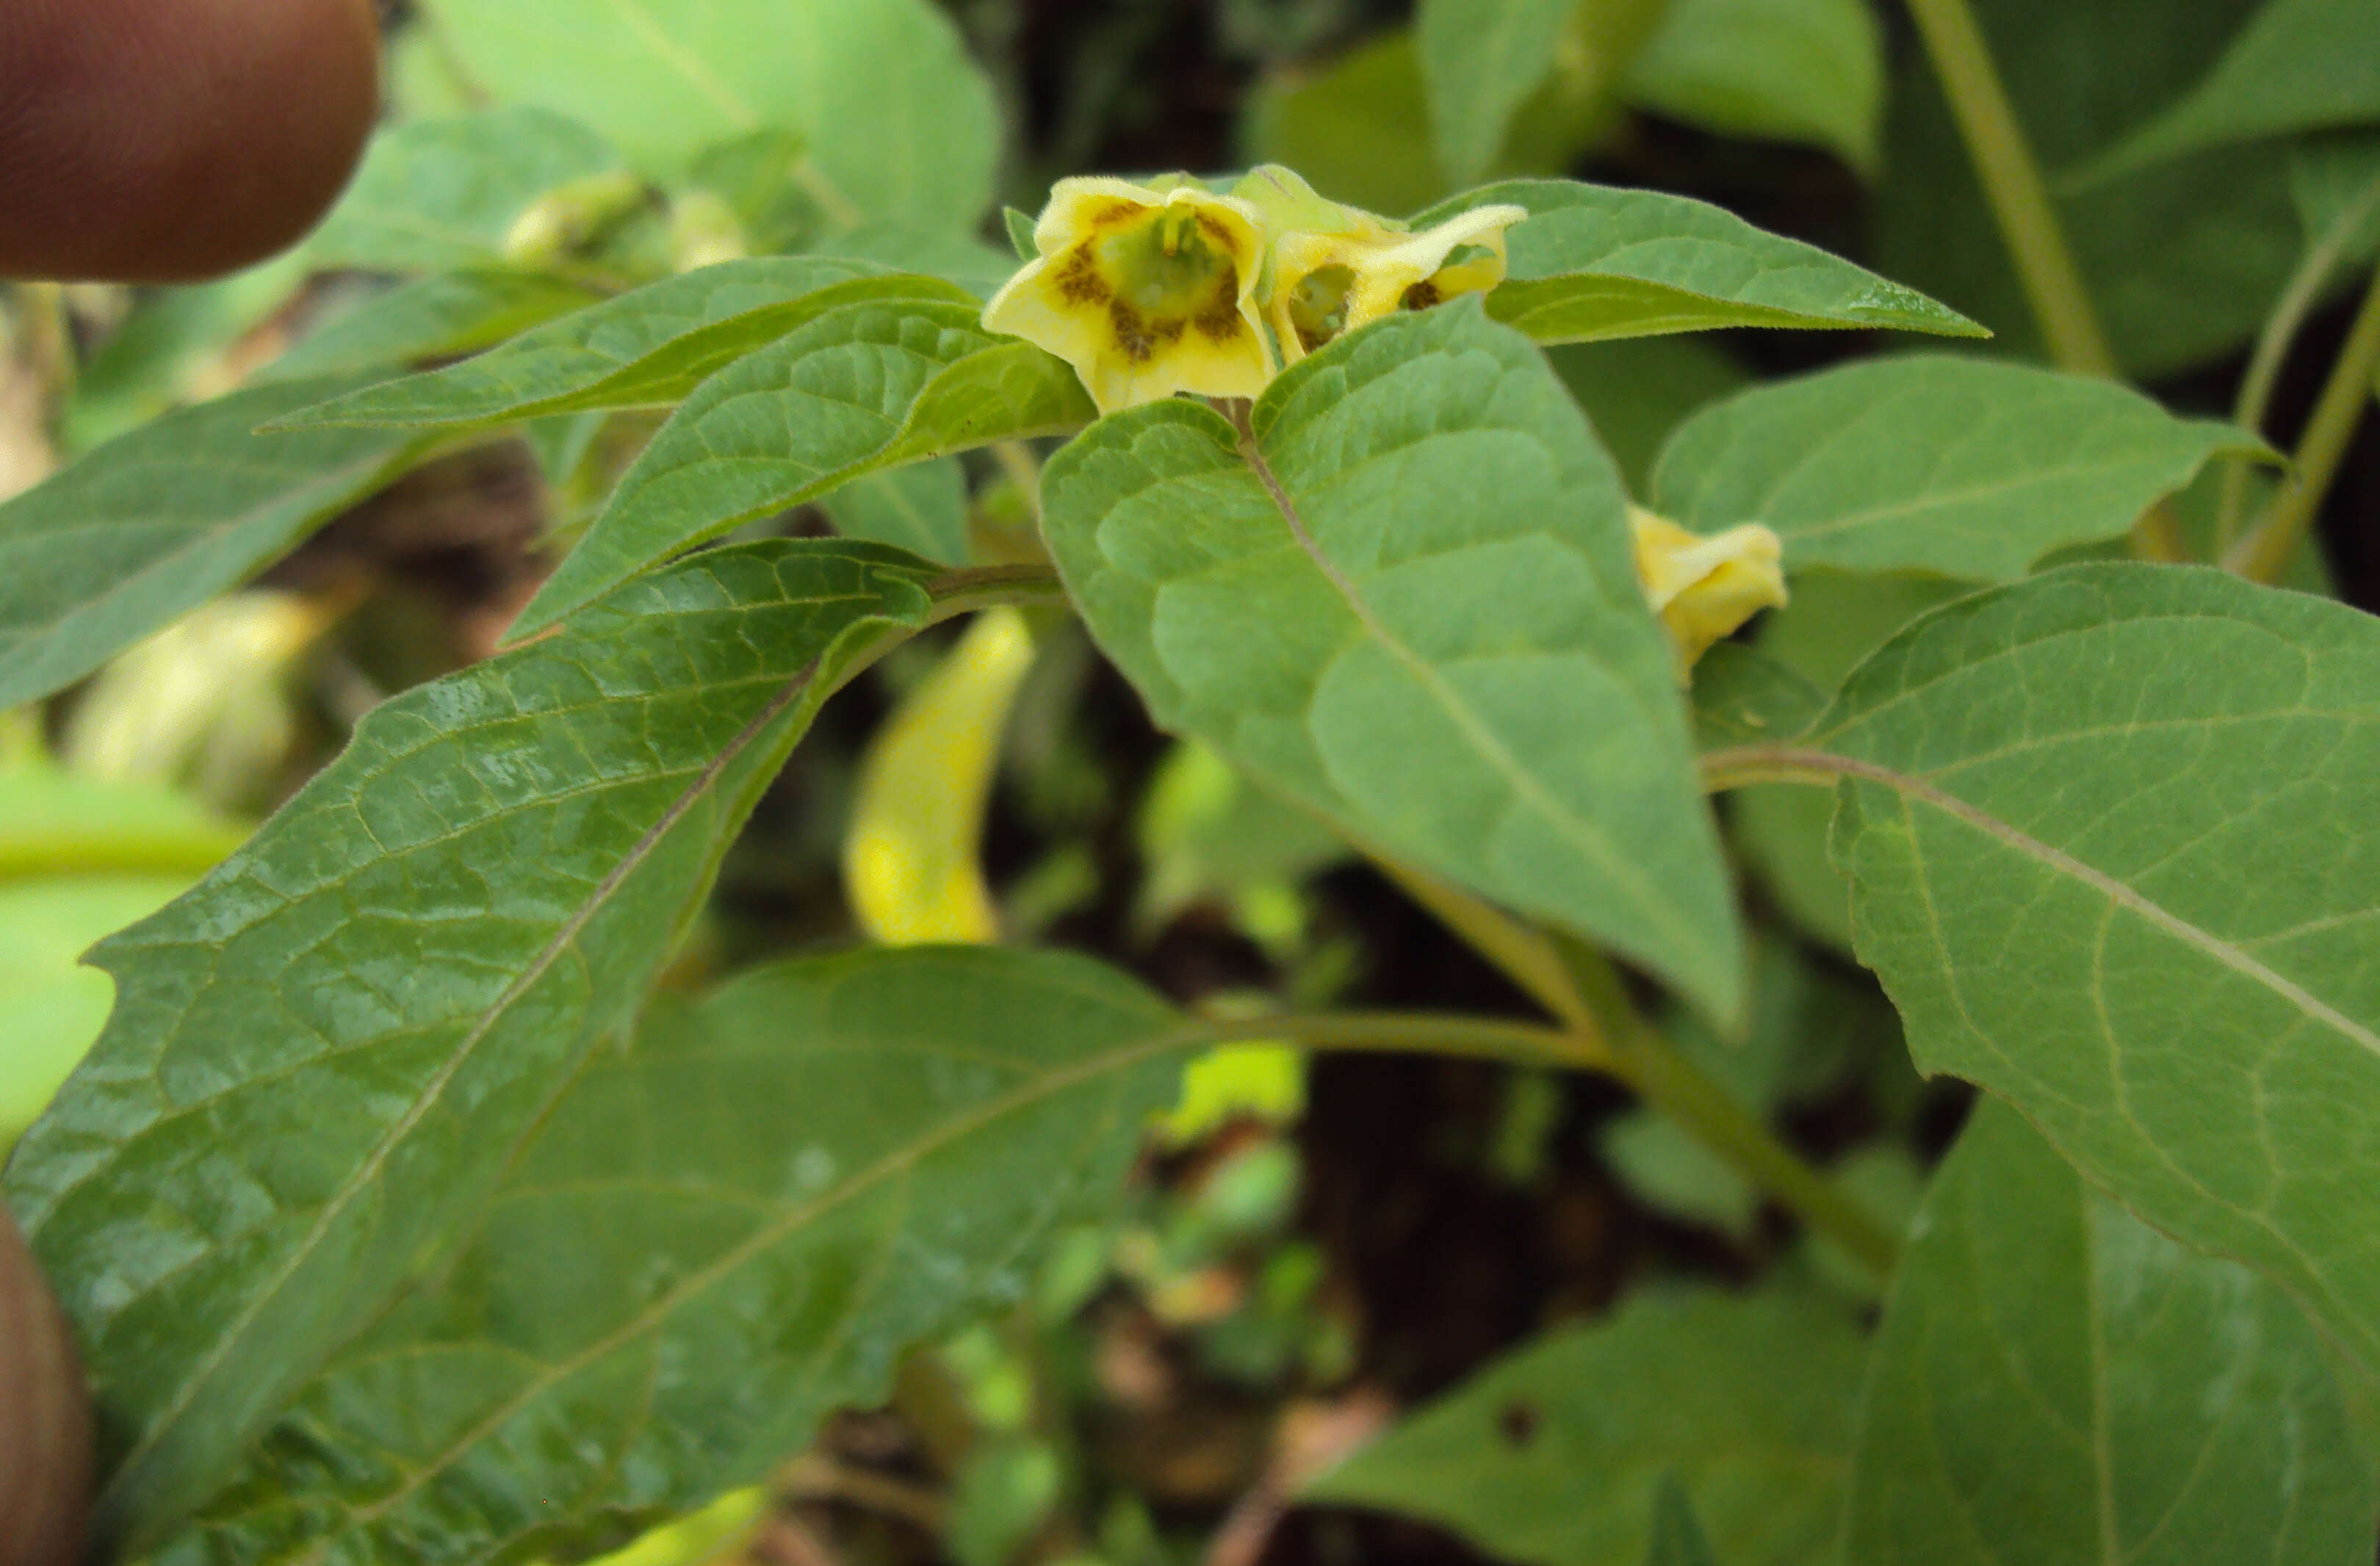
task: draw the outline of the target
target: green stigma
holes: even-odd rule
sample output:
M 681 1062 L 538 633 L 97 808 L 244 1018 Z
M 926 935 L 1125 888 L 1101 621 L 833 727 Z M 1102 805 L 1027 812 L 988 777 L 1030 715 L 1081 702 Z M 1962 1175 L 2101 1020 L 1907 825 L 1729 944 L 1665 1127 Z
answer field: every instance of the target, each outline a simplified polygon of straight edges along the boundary
M 1232 258 L 1211 240 L 1195 211 L 1175 207 L 1160 210 L 1152 219 L 1099 241 L 1099 265 L 1120 297 L 1147 316 L 1177 319 L 1196 314 L 1214 297 L 1219 280 L 1237 277 Z

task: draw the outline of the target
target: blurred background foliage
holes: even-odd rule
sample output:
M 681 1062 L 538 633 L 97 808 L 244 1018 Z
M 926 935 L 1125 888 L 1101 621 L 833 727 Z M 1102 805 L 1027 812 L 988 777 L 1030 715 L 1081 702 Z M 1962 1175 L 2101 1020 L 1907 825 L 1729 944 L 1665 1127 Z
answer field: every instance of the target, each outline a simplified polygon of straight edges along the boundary
M 387 6 L 389 123 L 338 212 L 295 254 L 217 284 L 181 289 L 15 286 L 0 317 L 0 496 L 170 407 L 267 380 L 450 359 L 635 282 L 735 255 L 808 249 L 939 269 L 989 291 L 1012 265 L 995 226 L 953 220 L 1001 201 L 1031 212 L 1062 175 L 1290 163 L 1331 196 L 1402 213 L 1497 174 L 1554 173 L 1693 194 L 1865 262 L 1992 325 L 1997 354 L 2040 356 L 2013 272 L 1906 17 L 1881 0 L 1565 0 L 1537 6 L 1542 45 L 1451 122 L 1442 62 L 1462 56 L 1463 7 L 1363 0 L 734 0 L 661 6 L 666 36 L 582 0 L 402 0 Z M 1203 1059 L 1152 1140 L 1130 1214 L 1063 1244 L 1025 1307 L 911 1360 L 893 1410 L 847 1414 L 774 1486 L 632 1546 L 620 1561 L 1415 1561 L 1475 1559 L 1452 1532 L 1293 1499 L 1305 1479 L 1533 1331 L 1669 1280 L 1789 1275 L 1851 1300 L 1873 1287 L 1846 1259 L 1801 1242 L 1736 1174 L 1605 1084 L 1451 1060 L 1331 1058 L 1256 1045 Z M 905 649 L 831 709 L 759 812 L 673 982 L 692 986 L 758 955 L 873 940 L 1043 940 L 1098 952 L 1209 1010 L 1281 1002 L 1520 1010 L 1521 998 L 1330 836 L 1197 747 L 1163 738 L 1075 625 L 1007 612 Z M 185 888 L 337 748 L 355 718 L 385 695 L 482 657 L 653 428 L 647 415 L 564 416 L 447 452 L 352 508 L 252 587 L 191 615 L 54 702 L 0 719 L 0 1148 L 28 1122 L 101 1025 L 109 986 L 75 953 Z M 2380 216 L 2339 226 L 2380 165 L 2357 82 L 2276 94 L 2308 80 L 2254 0 L 1974 0 L 2124 366 L 2182 411 L 2231 412 L 2261 328 L 2325 237 L 2349 260 L 2380 248 Z M 1751 1040 L 1730 1047 L 1670 1019 L 1699 1060 L 1886 1212 L 1905 1212 L 1961 1112 L 1959 1094 L 1915 1079 L 1875 981 L 1849 963 L 1843 886 L 1824 862 L 1825 795 L 1749 789 L 1728 821 L 1762 917 Z M 1640 492 L 1659 440 L 1694 408 L 1765 376 L 1877 350 L 1859 334 L 1729 333 L 1560 348 L 1555 361 Z M 986 455 L 871 479 L 765 528 L 845 531 L 978 562 L 1030 552 L 1029 474 Z M 1763 645 L 1825 688 L 1908 615 L 1961 589 L 1939 578 L 1815 578 Z M 2327 548 L 2297 579 L 2380 605 L 2380 454 L 2368 425 L 2329 501 Z M 2345 314 L 2317 279 L 2298 350 L 2274 363 L 2265 432 L 2285 444 L 2306 416 Z M 2217 479 L 2183 499 L 2184 522 L 2211 528 Z

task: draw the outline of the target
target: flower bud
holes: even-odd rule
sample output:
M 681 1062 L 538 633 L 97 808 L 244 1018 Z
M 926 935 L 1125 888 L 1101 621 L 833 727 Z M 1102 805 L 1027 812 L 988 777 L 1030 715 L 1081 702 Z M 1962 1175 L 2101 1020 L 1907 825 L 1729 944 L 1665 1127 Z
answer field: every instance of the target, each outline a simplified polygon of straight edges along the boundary
M 1764 608 L 1784 606 L 1788 597 L 1781 569 L 1781 542 L 1769 528 L 1749 523 L 1709 537 L 1692 532 L 1633 504 L 1629 513 L 1641 589 L 1678 649 L 1680 681 L 1686 680 L 1694 662 L 1716 642 L 1730 635 Z

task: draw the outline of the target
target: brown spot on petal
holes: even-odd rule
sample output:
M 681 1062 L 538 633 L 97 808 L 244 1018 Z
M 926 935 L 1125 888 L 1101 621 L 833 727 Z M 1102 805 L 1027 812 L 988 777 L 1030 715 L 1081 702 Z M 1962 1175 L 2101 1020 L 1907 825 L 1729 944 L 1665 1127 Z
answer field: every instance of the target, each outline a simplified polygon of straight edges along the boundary
M 1090 214 L 1087 221 L 1093 227 L 1111 226 L 1139 216 L 1151 210 L 1141 203 L 1120 200 L 1108 202 Z
M 1239 286 L 1235 270 L 1227 269 L 1218 280 L 1213 293 L 1193 320 L 1202 334 L 1216 342 L 1229 342 L 1239 335 L 1245 324 L 1239 310 Z
M 1234 248 L 1234 237 L 1230 228 L 1213 214 L 1200 211 L 1196 215 L 1197 225 L 1213 242 L 1228 252 Z
M 1068 303 L 1077 305 L 1097 304 L 1109 299 L 1111 289 L 1099 272 L 1092 242 L 1087 240 L 1069 252 L 1055 274 L 1055 284 L 1061 295 Z
M 1402 297 L 1402 308 L 1409 310 L 1425 310 L 1441 303 L 1444 297 L 1433 281 L 1423 281 L 1409 287 Z
M 1146 363 L 1153 355 L 1158 339 L 1140 312 L 1124 300 L 1115 299 L 1110 305 L 1111 322 L 1116 344 L 1125 357 L 1136 363 Z

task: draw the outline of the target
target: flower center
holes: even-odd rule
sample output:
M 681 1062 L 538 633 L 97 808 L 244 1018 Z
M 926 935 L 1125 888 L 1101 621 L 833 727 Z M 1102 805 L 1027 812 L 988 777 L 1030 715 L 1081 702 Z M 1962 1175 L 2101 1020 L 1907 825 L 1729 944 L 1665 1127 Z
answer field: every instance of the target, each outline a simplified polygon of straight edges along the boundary
M 1148 318 L 1178 320 L 1196 315 L 1209 307 L 1222 281 L 1237 296 L 1237 269 L 1230 253 L 1208 234 L 1199 213 L 1178 206 L 1160 210 L 1152 220 L 1122 229 L 1097 241 L 1099 268 L 1114 284 L 1116 297 Z
M 1305 350 L 1311 352 L 1344 331 L 1349 295 L 1357 280 L 1353 269 L 1342 264 L 1320 267 L 1302 278 L 1292 292 L 1289 303 L 1289 319 Z

